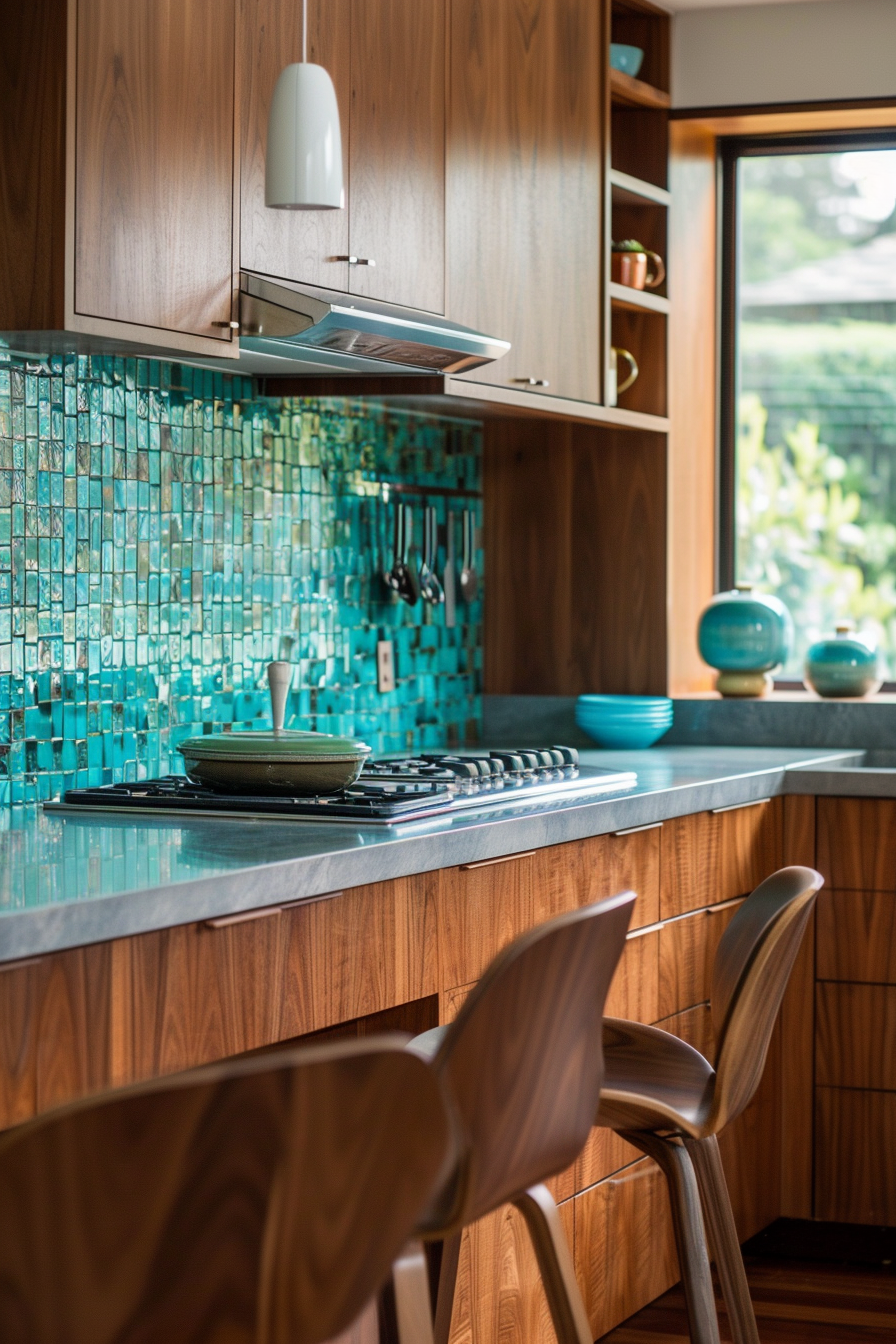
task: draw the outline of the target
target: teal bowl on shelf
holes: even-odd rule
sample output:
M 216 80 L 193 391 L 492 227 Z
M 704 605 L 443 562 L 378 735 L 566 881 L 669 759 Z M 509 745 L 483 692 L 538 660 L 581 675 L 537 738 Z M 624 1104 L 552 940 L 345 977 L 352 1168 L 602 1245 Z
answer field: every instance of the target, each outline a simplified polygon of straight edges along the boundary
M 633 45 L 618 43 L 610 43 L 610 63 L 611 67 L 633 78 L 638 77 L 644 58 L 644 50 Z
M 577 699 L 575 714 L 577 726 L 599 745 L 609 749 L 639 750 L 651 747 L 669 730 L 673 720 L 673 702 L 666 697 L 654 697 L 583 695 Z
M 882 684 L 877 651 L 854 633 L 851 624 L 837 624 L 835 637 L 823 639 L 812 644 L 806 655 L 804 684 L 824 698 L 857 698 L 876 693 Z

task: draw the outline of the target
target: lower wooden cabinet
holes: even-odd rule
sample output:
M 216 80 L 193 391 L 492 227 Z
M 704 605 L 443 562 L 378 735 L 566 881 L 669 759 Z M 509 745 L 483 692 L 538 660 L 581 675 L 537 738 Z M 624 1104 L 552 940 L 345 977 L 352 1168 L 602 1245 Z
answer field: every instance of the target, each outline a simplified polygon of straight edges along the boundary
M 694 909 L 711 906 L 748 893 L 761 881 L 782 865 L 783 843 L 783 799 L 775 798 L 734 808 L 677 818 L 664 823 L 661 917 L 667 919 Z
M 818 1087 L 816 1094 L 815 1180 L 815 1216 L 822 1220 L 896 1227 L 896 1092 Z
M 593 1335 L 596 1339 L 665 1291 L 680 1278 L 665 1179 L 653 1161 L 644 1158 L 572 1199 L 574 1219 L 574 1260 Z

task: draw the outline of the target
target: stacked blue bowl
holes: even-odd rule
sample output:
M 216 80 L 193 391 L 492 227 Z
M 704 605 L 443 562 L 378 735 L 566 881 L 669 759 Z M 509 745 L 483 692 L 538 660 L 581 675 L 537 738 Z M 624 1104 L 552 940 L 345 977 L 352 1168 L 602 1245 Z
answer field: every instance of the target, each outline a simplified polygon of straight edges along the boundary
M 673 701 L 665 697 L 610 695 L 581 695 L 576 704 L 576 724 L 601 747 L 617 749 L 644 749 L 651 746 L 669 730 L 673 719 Z

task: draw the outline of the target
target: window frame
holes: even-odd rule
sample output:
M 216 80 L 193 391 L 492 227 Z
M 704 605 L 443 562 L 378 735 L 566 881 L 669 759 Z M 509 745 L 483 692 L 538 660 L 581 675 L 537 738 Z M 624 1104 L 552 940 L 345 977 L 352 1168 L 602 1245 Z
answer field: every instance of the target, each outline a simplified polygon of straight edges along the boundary
M 719 420 L 717 438 L 717 532 L 716 583 L 718 592 L 733 589 L 736 579 L 736 460 L 739 388 L 738 342 L 740 278 L 739 257 L 737 167 L 742 158 L 805 153 L 836 153 L 851 150 L 896 149 L 896 127 L 842 131 L 793 132 L 722 136 L 718 137 L 717 188 L 720 203 L 718 249 L 719 260 L 718 291 L 719 336 Z M 803 689 L 802 681 L 775 678 L 776 689 Z M 881 690 L 896 691 L 896 681 L 887 681 Z

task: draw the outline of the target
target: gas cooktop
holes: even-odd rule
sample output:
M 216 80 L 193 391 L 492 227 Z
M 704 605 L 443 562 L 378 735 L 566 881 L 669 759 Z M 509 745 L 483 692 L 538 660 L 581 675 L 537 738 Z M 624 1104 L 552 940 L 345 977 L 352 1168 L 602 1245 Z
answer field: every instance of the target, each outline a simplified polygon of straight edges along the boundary
M 414 758 L 388 759 L 368 763 L 355 785 L 336 793 L 310 797 L 292 795 L 223 793 L 197 785 L 182 776 L 167 776 L 160 779 L 68 790 L 61 802 L 45 804 L 48 810 L 69 812 L 85 810 L 165 814 L 242 815 L 387 826 L 473 810 L 502 809 L 624 791 L 636 785 L 635 773 L 581 766 L 575 748 L 555 747 L 422 755 Z

